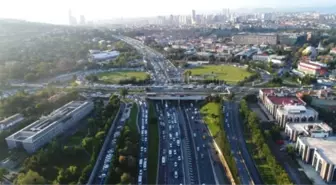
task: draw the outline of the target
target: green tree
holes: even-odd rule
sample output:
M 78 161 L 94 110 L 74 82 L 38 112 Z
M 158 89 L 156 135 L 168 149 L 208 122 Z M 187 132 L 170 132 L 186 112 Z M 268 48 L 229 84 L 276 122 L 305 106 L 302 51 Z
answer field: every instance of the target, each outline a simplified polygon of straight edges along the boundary
M 120 179 L 121 179 L 121 182 L 119 183 L 124 184 L 130 184 L 131 183 L 131 179 L 132 179 L 130 174 L 128 173 L 123 173 Z
M 8 174 L 8 171 L 4 168 L 0 168 L 0 182 L 2 180 L 3 176 Z
M 45 177 L 43 177 L 36 172 L 31 170 L 30 170 L 26 173 L 21 173 L 19 174 L 15 183 L 16 184 L 20 185 L 35 184 L 45 184 L 46 182 L 44 178 Z
M 128 89 L 124 88 L 121 88 L 120 90 L 120 94 L 124 99 L 128 94 Z

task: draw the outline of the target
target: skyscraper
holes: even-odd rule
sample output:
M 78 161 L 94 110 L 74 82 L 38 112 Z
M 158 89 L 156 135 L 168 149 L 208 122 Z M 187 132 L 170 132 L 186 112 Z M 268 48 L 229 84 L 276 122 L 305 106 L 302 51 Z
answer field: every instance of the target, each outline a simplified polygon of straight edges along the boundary
M 73 16 L 72 15 L 71 9 L 69 9 L 68 17 L 69 21 L 69 25 L 76 25 L 77 23 L 77 19 Z
M 80 18 L 80 25 L 85 25 L 86 23 L 86 21 L 84 15 L 81 15 Z
M 192 19 L 192 24 L 195 24 L 196 22 L 196 11 L 194 10 L 192 10 L 192 14 L 191 21 Z

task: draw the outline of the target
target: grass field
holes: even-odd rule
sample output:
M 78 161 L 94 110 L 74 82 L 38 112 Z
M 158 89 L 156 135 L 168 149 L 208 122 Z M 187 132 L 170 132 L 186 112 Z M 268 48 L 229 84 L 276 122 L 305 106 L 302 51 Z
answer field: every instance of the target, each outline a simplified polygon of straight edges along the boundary
M 148 159 L 148 184 L 156 184 L 157 172 L 158 158 L 159 138 L 159 134 L 158 125 L 155 113 L 155 109 L 153 104 L 151 101 L 149 104 L 149 116 L 148 114 L 149 121 L 148 127 L 149 125 L 149 136 Z M 153 119 L 156 122 L 152 122 Z
M 108 83 L 117 83 L 121 80 L 124 80 L 128 79 L 129 80 L 134 77 L 137 80 L 144 80 L 147 78 L 148 74 L 144 72 L 128 71 L 121 71 L 119 72 L 111 72 L 101 73 L 97 75 L 100 81 L 102 81 Z
M 190 70 L 192 76 L 203 76 L 205 80 L 210 80 L 214 79 L 223 80 L 230 84 L 234 84 L 252 75 L 252 73 L 251 73 L 246 70 L 242 68 L 229 65 L 205 65 L 207 66 L 202 66 L 194 68 Z
M 220 121 L 220 116 L 219 118 L 220 112 L 220 105 L 219 103 L 215 103 L 211 102 L 209 103 L 208 103 L 204 106 L 201 109 L 201 114 L 203 115 L 203 119 L 208 126 L 208 129 L 209 127 L 211 133 L 215 136 L 219 132 L 221 128 Z
M 127 122 L 127 124 L 130 128 L 132 132 L 133 131 L 138 132 L 137 127 L 137 122 L 138 110 L 138 106 L 134 103 L 133 102 L 133 106 L 131 110 L 130 117 Z

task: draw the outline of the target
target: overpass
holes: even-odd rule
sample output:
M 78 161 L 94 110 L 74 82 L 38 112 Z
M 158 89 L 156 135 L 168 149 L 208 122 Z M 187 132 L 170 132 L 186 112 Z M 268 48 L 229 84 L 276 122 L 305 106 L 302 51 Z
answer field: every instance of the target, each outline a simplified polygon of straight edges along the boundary
M 202 100 L 203 100 L 208 96 L 204 95 L 199 95 L 183 96 L 178 96 L 164 95 L 160 95 L 158 96 L 147 96 L 147 99 L 154 100 L 175 100 L 179 101 L 184 100 L 197 100 L 195 101 Z

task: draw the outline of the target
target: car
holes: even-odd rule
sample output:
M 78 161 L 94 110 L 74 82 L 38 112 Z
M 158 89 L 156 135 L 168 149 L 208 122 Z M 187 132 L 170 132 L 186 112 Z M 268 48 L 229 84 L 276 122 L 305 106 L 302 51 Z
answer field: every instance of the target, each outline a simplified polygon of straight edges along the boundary
M 177 146 L 180 146 L 180 140 L 176 140 L 176 142 Z
M 174 155 L 178 154 L 177 153 L 176 149 L 175 151 L 174 149 Z
M 177 162 L 174 162 L 174 167 L 177 167 L 178 163 L 177 165 Z
M 201 149 L 197 146 L 196 150 L 197 148 L 197 152 L 198 151 Z
M 204 143 L 203 146 L 204 149 L 206 147 Z
M 140 151 L 143 152 L 144 148 L 142 147 L 141 146 Z
M 196 137 L 196 133 L 193 133 L 193 136 Z
M 170 142 L 169 147 L 172 148 L 172 143 L 171 144 Z
M 174 171 L 174 178 L 177 179 L 178 177 L 178 172 L 176 171 Z
M 171 158 L 172 154 L 172 150 L 169 150 L 168 153 L 168 154 Z
M 181 156 L 178 156 L 178 161 L 181 161 Z
M 203 159 L 204 158 L 204 154 L 202 152 L 201 154 L 201 158 Z
M 145 137 L 145 142 L 147 142 L 147 137 Z
M 147 148 L 145 146 L 144 148 L 144 152 L 147 152 Z

